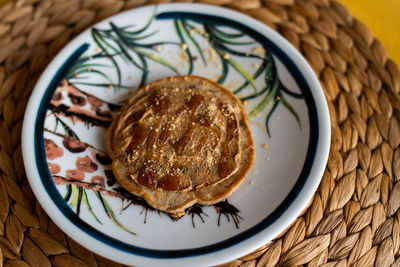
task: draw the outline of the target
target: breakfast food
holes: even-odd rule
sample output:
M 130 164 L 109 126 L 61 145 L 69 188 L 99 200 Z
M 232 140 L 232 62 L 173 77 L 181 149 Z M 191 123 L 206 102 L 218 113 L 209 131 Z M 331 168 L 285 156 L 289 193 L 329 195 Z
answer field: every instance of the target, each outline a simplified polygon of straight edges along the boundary
M 106 137 L 107 150 L 113 161 L 113 171 L 120 184 L 129 192 L 144 199 L 148 204 L 157 209 L 168 213 L 174 217 L 181 217 L 187 208 L 195 204 L 210 205 L 224 200 L 232 194 L 244 180 L 254 161 L 254 144 L 244 111 L 238 99 L 230 92 L 216 83 L 201 77 L 188 75 L 162 79 L 149 84 L 137 90 L 122 108 L 119 114 L 107 130 Z

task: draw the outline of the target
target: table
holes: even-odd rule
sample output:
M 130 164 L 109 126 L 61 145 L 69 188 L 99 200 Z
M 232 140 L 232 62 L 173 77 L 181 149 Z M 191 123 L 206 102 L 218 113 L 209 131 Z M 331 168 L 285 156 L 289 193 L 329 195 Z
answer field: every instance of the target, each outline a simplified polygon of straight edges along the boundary
M 357 20 L 339 3 L 326 0 L 202 0 L 235 9 L 255 17 L 278 31 L 303 53 L 322 83 L 331 114 L 332 135 L 331 150 L 326 170 L 319 188 L 308 208 L 284 233 L 258 250 L 226 265 L 271 266 L 278 264 L 282 266 L 300 265 L 315 266 L 344 266 L 352 264 L 356 266 L 388 266 L 393 263 L 399 267 L 400 233 L 400 73 L 399 68 L 390 58 L 381 42 L 377 40 L 364 23 Z M 0 8 L 0 194 L 0 254 L 5 266 L 51 266 L 119 266 L 85 249 L 69 238 L 50 220 L 36 201 L 27 181 L 23 170 L 20 141 L 21 125 L 26 104 L 34 84 L 50 60 L 69 40 L 94 22 L 126 9 L 145 4 L 165 1 L 132 0 L 128 1 L 110 0 L 39 1 L 33 0 L 9 2 Z

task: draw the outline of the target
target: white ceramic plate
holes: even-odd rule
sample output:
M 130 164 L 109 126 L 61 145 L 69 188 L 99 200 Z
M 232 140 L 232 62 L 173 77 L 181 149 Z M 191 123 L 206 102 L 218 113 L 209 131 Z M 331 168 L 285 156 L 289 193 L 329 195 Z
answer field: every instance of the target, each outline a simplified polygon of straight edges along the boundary
M 145 7 L 128 11 L 105 20 L 78 36 L 58 54 L 44 72 L 31 96 L 25 116 L 22 142 L 25 167 L 32 188 L 41 205 L 58 226 L 76 241 L 96 253 L 115 261 L 135 265 L 172 265 L 177 266 L 218 264 L 237 258 L 253 251 L 275 237 L 291 223 L 307 205 L 320 182 L 327 160 L 330 141 L 330 126 L 327 105 L 321 88 L 312 70 L 303 58 L 291 45 L 275 32 L 256 20 L 230 10 L 206 5 L 179 3 Z M 149 209 L 141 200 L 127 195 L 113 179 L 109 159 L 105 152 L 104 136 L 105 130 L 121 105 L 140 85 L 168 76 L 187 73 L 203 76 L 220 83 L 242 100 L 249 118 L 256 149 L 256 162 L 248 178 L 228 201 L 212 206 L 191 208 L 182 219 L 175 221 L 165 214 Z

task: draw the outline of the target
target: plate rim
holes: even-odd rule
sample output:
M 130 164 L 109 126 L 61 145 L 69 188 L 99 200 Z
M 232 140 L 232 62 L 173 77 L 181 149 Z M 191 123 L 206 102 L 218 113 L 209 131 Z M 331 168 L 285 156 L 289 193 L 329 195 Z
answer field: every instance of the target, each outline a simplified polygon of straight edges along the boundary
M 266 233 L 271 225 L 240 241 L 227 247 L 220 248 L 219 250 L 206 252 L 205 254 L 187 255 L 183 257 L 169 258 L 151 256 L 143 254 L 133 254 L 108 246 L 70 222 L 65 222 L 66 218 L 49 194 L 40 184 L 41 179 L 36 162 L 36 153 L 32 143 L 32 128 L 36 134 L 37 126 L 35 125 L 41 104 L 37 107 L 37 102 L 41 103 L 45 94 L 60 68 L 79 45 L 78 41 L 84 37 L 92 27 L 126 13 L 154 7 L 154 4 L 128 10 L 101 21 L 90 27 L 72 40 L 57 54 L 43 72 L 32 93 L 25 113 L 22 134 L 22 147 L 24 163 L 29 182 L 37 199 L 51 219 L 67 234 L 86 248 L 111 259 L 127 264 L 131 263 L 132 256 L 141 264 L 148 264 L 155 261 L 162 260 L 177 264 L 193 263 L 194 258 L 198 258 L 198 263 L 205 264 L 216 264 L 228 261 L 253 251 L 273 238 L 286 228 L 300 213 L 304 209 L 315 192 L 320 181 L 328 158 L 330 141 L 330 122 L 328 108 L 322 89 L 313 71 L 301 54 L 281 36 L 264 24 L 250 17 L 226 8 L 203 4 L 183 3 L 158 4 L 157 13 L 172 11 L 194 12 L 200 14 L 204 14 L 206 9 L 213 9 L 213 13 L 218 13 L 218 17 L 234 20 L 258 32 L 277 46 L 283 47 L 282 52 L 287 55 L 295 67 L 301 66 L 299 73 L 303 75 L 305 81 L 308 85 L 317 111 L 318 133 L 319 137 L 313 162 L 302 189 L 298 193 L 295 199 L 277 220 L 272 224 L 282 223 L 276 226 L 272 232 Z M 117 250 L 104 255 L 104 251 L 110 250 Z M 45 194 L 41 193 L 44 189 Z M 295 203 L 297 201 L 302 203 Z

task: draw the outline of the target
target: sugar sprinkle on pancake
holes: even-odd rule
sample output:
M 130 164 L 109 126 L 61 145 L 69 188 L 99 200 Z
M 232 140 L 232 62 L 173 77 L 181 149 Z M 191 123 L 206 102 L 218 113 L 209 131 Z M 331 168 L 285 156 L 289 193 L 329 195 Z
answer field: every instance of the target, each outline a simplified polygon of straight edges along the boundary
M 254 161 L 254 145 L 243 108 L 239 100 L 230 92 L 216 83 L 201 77 L 188 75 L 167 78 L 153 82 L 137 90 L 126 103 L 107 131 L 106 136 L 107 150 L 113 160 L 113 171 L 118 181 L 126 190 L 146 200 L 148 204 L 175 217 L 183 216 L 185 209 L 195 204 L 210 205 L 225 200 L 244 180 Z

